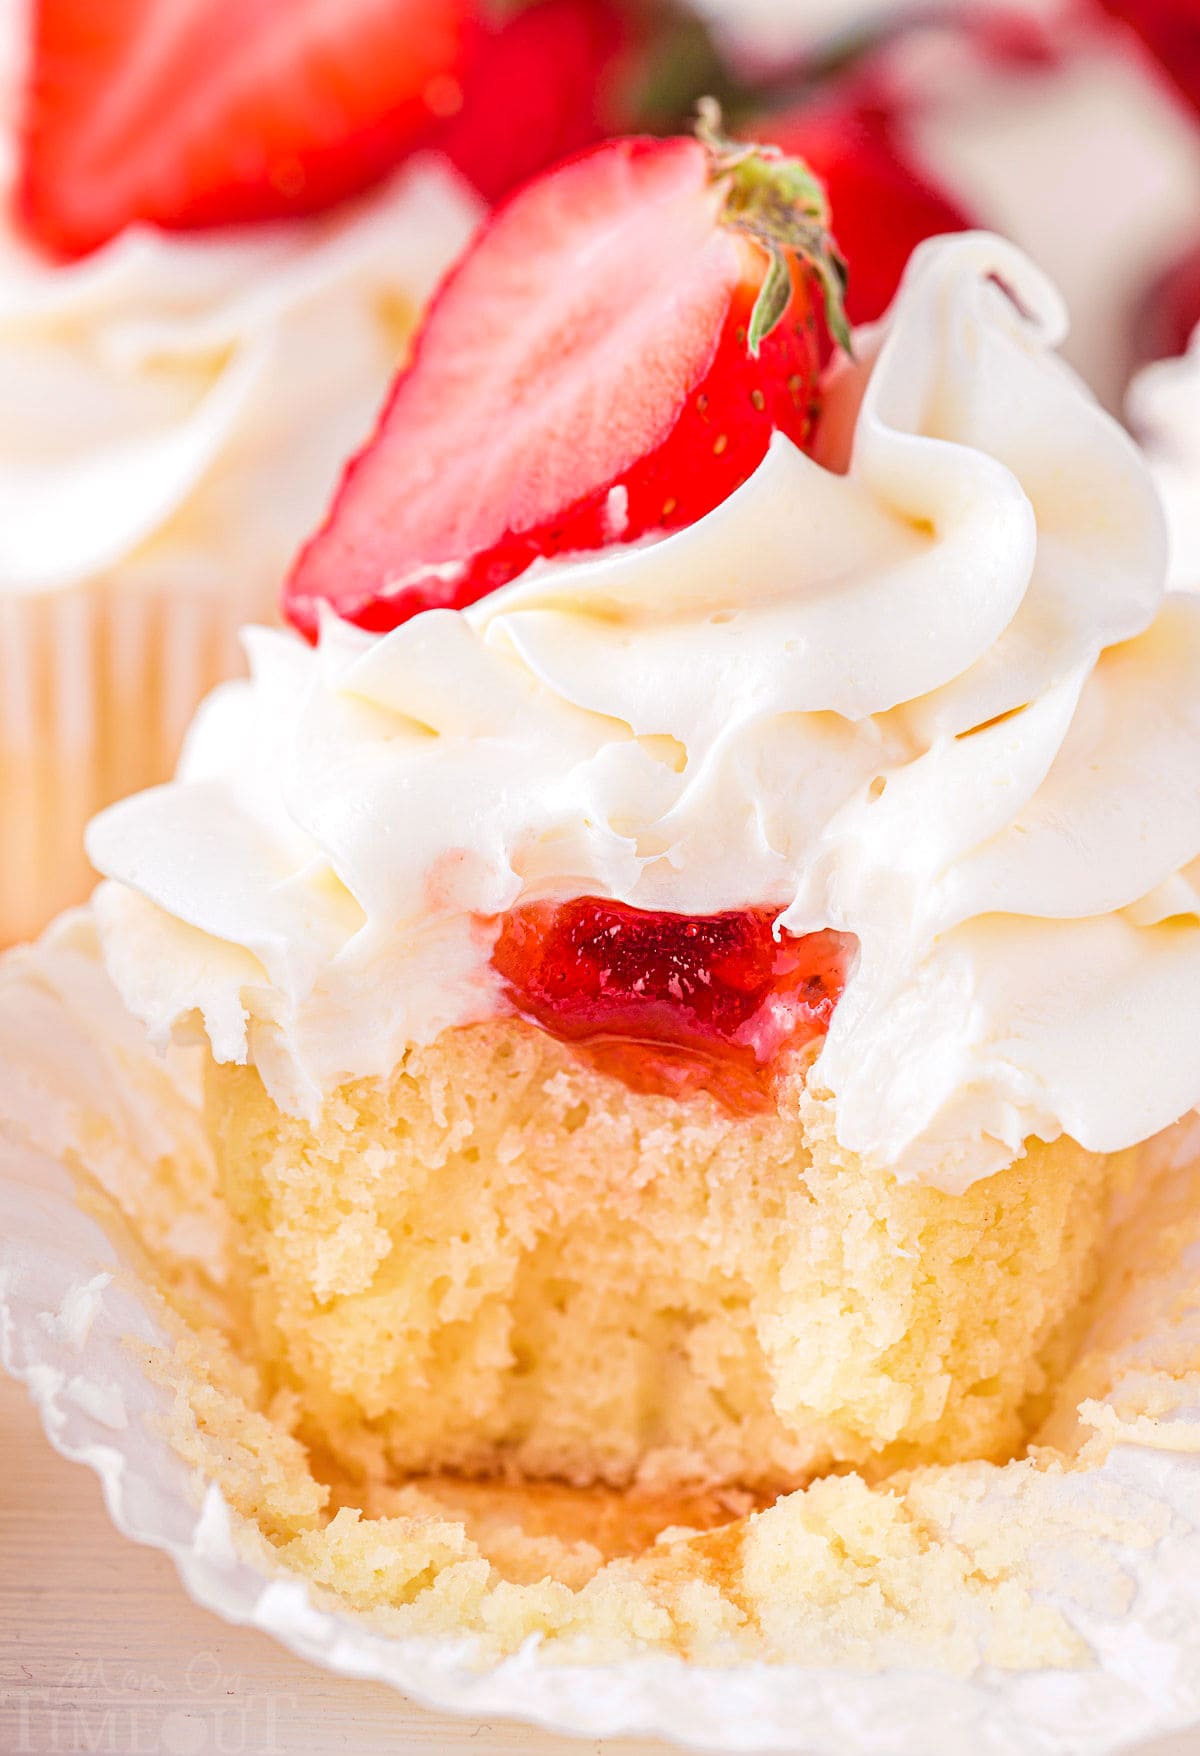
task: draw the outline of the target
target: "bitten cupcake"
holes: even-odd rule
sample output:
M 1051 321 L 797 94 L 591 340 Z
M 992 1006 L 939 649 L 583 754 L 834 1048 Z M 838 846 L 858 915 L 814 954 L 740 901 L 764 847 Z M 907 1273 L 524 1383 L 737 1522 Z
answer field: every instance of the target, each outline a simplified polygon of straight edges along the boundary
M 826 333 L 841 339 L 839 269 L 820 190 L 802 166 L 719 138 L 613 143 L 538 180 L 496 215 L 441 291 L 379 428 L 291 577 L 290 614 L 313 639 L 251 631 L 252 680 L 225 686 L 201 711 L 176 782 L 113 808 L 90 831 L 107 965 L 127 1004 L 157 1035 L 207 1043 L 207 1113 L 251 1316 L 247 1345 L 311 1456 L 360 1483 L 448 1475 L 672 1492 L 715 1487 L 769 1497 L 853 1468 L 870 1482 L 912 1465 L 1020 1456 L 1085 1324 L 1117 1195 L 1137 1182 L 1140 1145 L 1200 1100 L 1200 600 L 1163 598 L 1163 518 L 1140 454 L 1051 352 L 1065 327 L 1057 296 L 1015 247 L 978 233 L 921 247 L 887 320 L 826 367 Z
M 93 882 L 81 847 L 85 820 L 106 802 L 168 775 L 195 704 L 219 679 L 240 668 L 235 631 L 245 620 L 271 618 L 281 572 L 328 497 L 346 452 L 364 439 L 380 395 L 402 357 L 426 296 L 479 217 L 476 197 L 441 159 L 423 158 L 362 198 L 313 217 L 284 220 L 233 182 L 231 164 L 263 116 L 250 105 L 236 122 L 220 110 L 220 59 L 209 38 L 189 52 L 189 110 L 172 96 L 169 64 L 150 93 L 129 71 L 138 18 L 100 45 L 83 27 L 85 8 L 46 3 L 4 25 L 3 135 L 0 148 L 0 726 L 0 944 L 30 935 Z M 291 107 L 293 176 L 304 173 L 306 112 L 286 74 L 273 99 Z M 285 43 L 299 79 L 304 37 L 297 17 Z M 327 157 L 346 166 L 348 142 L 332 141 Z M 399 80 L 412 73 L 417 49 L 392 69 Z

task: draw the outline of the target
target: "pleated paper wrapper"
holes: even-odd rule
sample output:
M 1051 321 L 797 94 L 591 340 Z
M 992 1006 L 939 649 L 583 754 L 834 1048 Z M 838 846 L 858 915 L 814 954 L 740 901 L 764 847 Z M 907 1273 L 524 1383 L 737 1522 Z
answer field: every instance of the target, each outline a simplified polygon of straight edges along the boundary
M 254 606 L 228 594 L 180 585 L 167 592 L 153 583 L 99 580 L 48 593 L 0 594 L 0 822 L 4 843 L 0 861 L 0 946 L 31 936 L 64 906 L 83 900 L 94 881 L 82 846 L 89 817 L 121 796 L 169 778 L 194 707 L 214 685 L 244 668 L 237 634 L 249 611 L 269 615 L 270 601 Z

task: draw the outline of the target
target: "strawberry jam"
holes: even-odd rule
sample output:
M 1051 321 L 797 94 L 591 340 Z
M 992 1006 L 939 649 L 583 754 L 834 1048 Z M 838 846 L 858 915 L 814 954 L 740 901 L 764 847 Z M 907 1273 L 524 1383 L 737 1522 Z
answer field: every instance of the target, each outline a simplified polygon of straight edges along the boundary
M 682 1095 L 704 1090 L 741 1115 L 769 1108 L 777 1058 L 822 1038 L 842 990 L 853 939 L 829 930 L 800 936 L 773 934 L 774 909 L 749 909 L 696 917 L 644 910 L 596 897 L 561 903 L 533 903 L 506 915 L 492 957 L 514 1009 L 638 1091 Z

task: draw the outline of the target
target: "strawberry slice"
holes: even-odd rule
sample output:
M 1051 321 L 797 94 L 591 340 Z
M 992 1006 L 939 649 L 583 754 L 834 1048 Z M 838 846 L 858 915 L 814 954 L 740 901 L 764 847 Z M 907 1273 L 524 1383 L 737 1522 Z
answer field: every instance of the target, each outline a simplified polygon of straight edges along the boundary
M 754 470 L 777 428 L 804 444 L 813 430 L 820 363 L 818 312 L 823 307 L 837 340 L 849 341 L 841 310 L 841 262 L 829 234 L 824 194 L 805 166 L 772 151 L 724 140 L 710 112 L 701 139 L 618 139 L 567 162 L 527 186 L 498 210 L 439 292 L 374 438 L 351 464 L 326 523 L 302 553 L 284 593 L 286 614 L 311 637 L 321 600 L 364 628 L 384 630 L 433 605 L 466 606 L 517 575 L 538 557 L 591 549 L 692 522 L 722 500 Z
M 467 0 L 161 0 L 34 0 L 32 65 L 25 109 L 17 209 L 34 238 L 59 257 L 86 253 L 137 220 L 175 228 L 274 218 L 320 209 L 378 179 L 442 115 L 462 103 L 458 77 L 474 31 Z
M 886 106 L 842 93 L 756 123 L 756 130 L 789 154 L 802 157 L 824 184 L 837 222 L 838 242 L 850 270 L 846 301 L 848 318 L 855 324 L 876 320 L 890 304 L 912 251 L 927 237 L 971 228 L 976 222 L 913 159 L 906 147 L 902 125 Z

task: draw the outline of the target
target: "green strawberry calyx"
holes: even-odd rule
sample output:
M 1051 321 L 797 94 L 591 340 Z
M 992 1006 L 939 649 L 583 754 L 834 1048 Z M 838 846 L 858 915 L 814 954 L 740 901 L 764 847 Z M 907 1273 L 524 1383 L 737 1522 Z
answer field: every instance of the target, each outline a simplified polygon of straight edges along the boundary
M 792 259 L 797 259 L 814 274 L 822 290 L 826 320 L 832 337 L 847 354 L 852 354 L 851 334 L 845 311 L 847 268 L 830 227 L 830 210 L 824 186 L 802 159 L 785 156 L 778 148 L 733 139 L 724 134 L 719 104 L 705 97 L 698 104 L 697 136 L 709 155 L 711 179 L 727 188 L 721 222 L 756 241 L 768 254 L 769 265 L 752 311 L 747 340 L 752 357 L 757 357 L 762 343 L 784 317 L 792 292 Z

